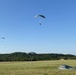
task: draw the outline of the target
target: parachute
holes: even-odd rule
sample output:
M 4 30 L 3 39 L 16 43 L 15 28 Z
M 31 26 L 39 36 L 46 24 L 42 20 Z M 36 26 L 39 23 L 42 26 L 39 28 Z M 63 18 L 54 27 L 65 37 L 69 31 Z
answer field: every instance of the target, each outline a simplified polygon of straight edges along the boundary
M 45 19 L 45 16 L 43 15 L 36 15 L 35 18 L 40 17 L 44 19 Z M 41 25 L 41 21 L 39 24 Z
M 1 41 L 2 43 L 4 39 L 5 41 L 5 37 L 1 37 L 1 39 L 0 37 Z

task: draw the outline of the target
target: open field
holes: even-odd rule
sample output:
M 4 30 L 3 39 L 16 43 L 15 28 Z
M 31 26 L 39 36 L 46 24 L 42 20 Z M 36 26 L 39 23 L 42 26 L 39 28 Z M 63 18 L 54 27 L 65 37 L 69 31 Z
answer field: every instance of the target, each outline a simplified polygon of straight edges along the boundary
M 63 64 L 66 64 L 71 66 L 76 67 L 76 60 L 57 60 L 53 61 L 38 61 L 24 62 L 0 62 L 0 75 L 76 75 L 76 70 L 58 70 L 58 67 Z

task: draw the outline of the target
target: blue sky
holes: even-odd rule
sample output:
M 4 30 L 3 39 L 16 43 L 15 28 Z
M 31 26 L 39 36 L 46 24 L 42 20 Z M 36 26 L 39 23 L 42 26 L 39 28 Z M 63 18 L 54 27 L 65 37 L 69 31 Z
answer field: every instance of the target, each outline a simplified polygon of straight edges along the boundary
M 2 43 L 1 40 L 3 39 L 0 39 L 0 53 L 4 53 L 19 52 L 29 52 L 44 53 L 56 53 L 71 54 L 75 54 L 76 56 L 76 0 L 0 0 L 0 37 L 5 37 L 5 39 Z M 38 14 L 42 14 L 46 16 L 46 19 L 36 18 L 34 17 Z M 39 22 L 43 23 L 42 24 L 40 27 Z

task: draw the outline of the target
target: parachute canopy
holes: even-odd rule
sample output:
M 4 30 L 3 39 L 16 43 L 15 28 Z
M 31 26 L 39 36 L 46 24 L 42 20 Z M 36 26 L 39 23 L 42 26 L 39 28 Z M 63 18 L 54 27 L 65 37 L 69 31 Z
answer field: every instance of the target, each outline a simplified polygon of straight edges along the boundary
M 63 64 L 65 65 L 60 65 L 58 68 L 58 69 L 63 70 L 76 70 L 76 68 L 75 68 L 71 66 L 67 65 Z
M 37 15 L 34 17 L 41 17 L 45 19 L 45 16 L 43 15 Z
M 3 37 L 1 37 L 1 39 L 6 39 Z

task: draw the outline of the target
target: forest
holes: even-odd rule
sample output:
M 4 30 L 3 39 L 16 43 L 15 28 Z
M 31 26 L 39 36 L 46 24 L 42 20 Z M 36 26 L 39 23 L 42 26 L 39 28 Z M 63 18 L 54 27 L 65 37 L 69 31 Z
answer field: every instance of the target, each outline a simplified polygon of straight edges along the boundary
M 2 54 L 0 54 L 0 62 L 7 61 L 36 61 L 49 60 L 59 60 L 64 59 L 62 60 L 74 59 L 75 61 L 76 57 L 75 55 L 67 54 L 61 54 L 53 53 L 49 53 L 43 54 L 45 53 L 40 54 L 33 52 L 26 53 L 24 52 L 13 52 L 15 53 Z

